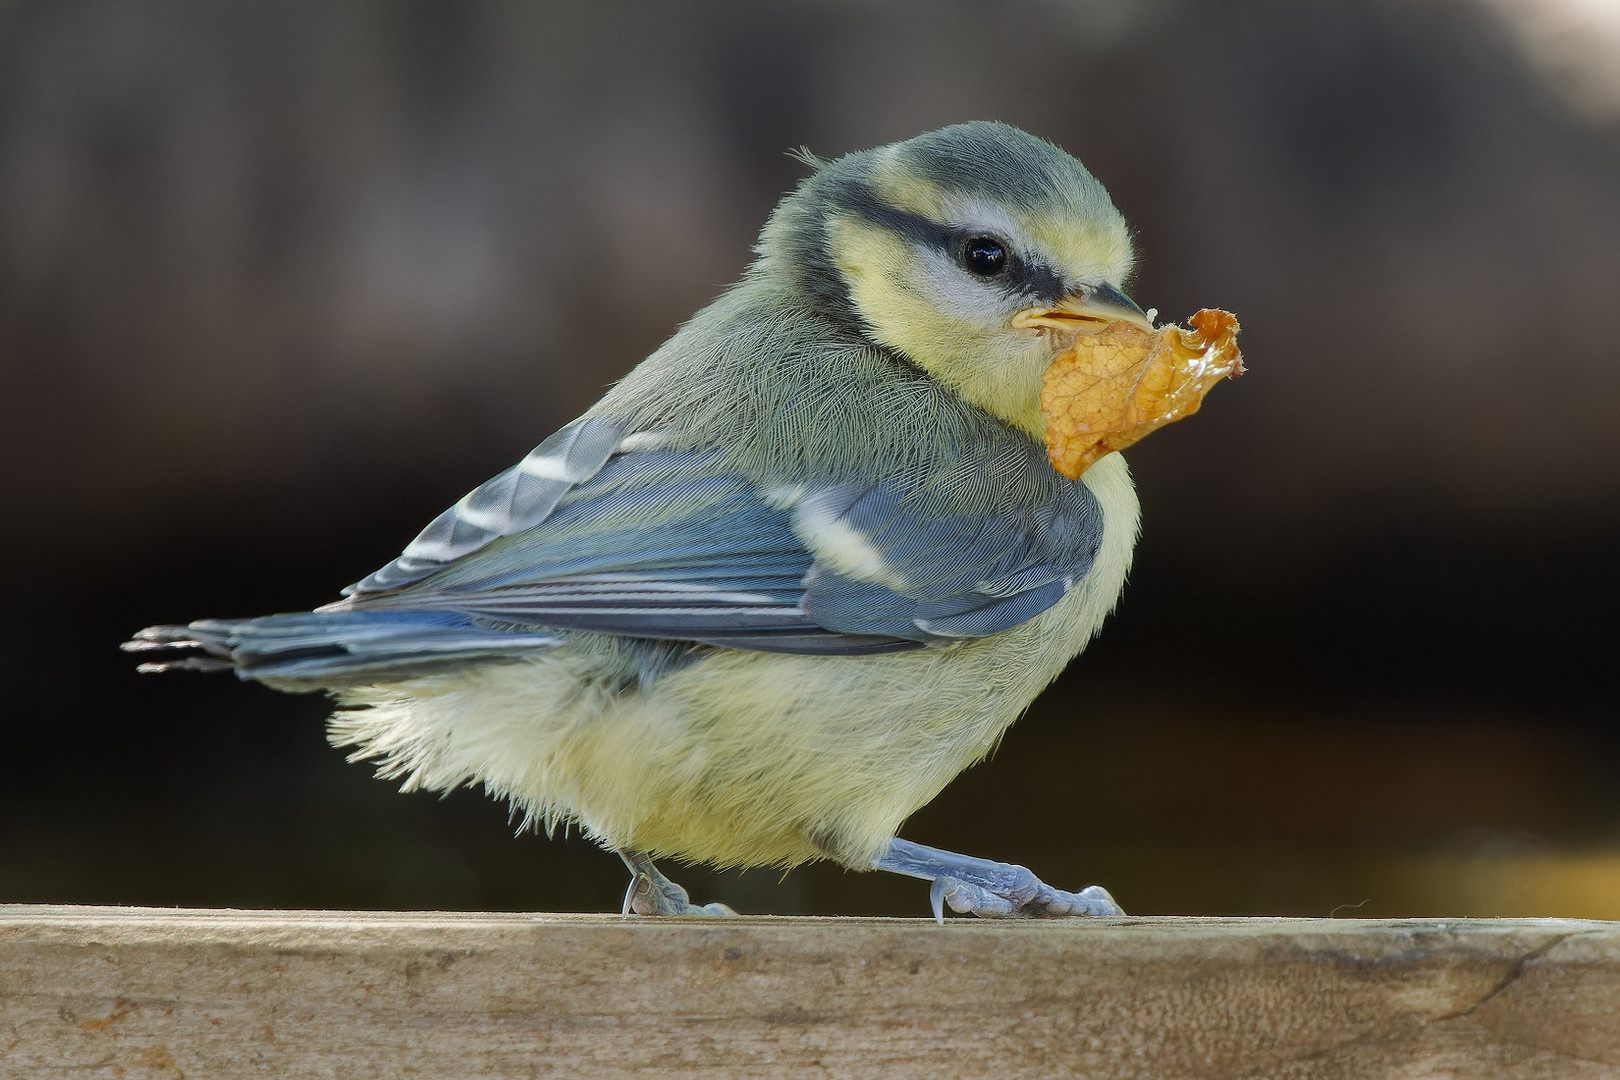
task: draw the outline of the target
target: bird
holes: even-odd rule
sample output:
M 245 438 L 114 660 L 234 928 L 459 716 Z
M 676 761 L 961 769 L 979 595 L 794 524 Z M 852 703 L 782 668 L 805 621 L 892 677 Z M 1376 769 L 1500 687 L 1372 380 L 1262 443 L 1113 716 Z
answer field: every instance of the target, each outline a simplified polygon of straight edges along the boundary
M 631 875 L 625 915 L 728 915 L 724 903 L 697 904 L 654 861 L 787 869 L 818 859 L 927 880 L 932 911 L 1000 918 L 1122 915 L 1106 888 L 1056 889 L 1027 868 L 902 840 L 899 827 L 967 767 L 985 758 L 1028 705 L 1093 638 L 1121 595 L 1139 531 L 1139 504 L 1124 458 L 1113 452 L 1073 481 L 1056 473 L 1043 450 L 1042 374 L 1077 327 L 1154 323 L 1124 292 L 1135 259 L 1131 232 L 1103 186 L 1079 161 L 1050 142 L 998 121 L 971 121 L 826 160 L 798 150 L 808 174 L 769 214 L 743 275 L 579 416 L 433 520 L 397 557 L 314 611 L 147 627 L 123 647 L 157 655 L 141 670 L 227 670 L 279 690 L 330 694 L 329 741 L 409 791 L 480 786 L 535 829 L 576 828 L 623 860 Z

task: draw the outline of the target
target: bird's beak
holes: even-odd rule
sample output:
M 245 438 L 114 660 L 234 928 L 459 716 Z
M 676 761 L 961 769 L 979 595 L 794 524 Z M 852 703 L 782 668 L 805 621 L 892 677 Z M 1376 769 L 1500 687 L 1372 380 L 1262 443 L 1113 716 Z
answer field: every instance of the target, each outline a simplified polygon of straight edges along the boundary
M 1151 320 L 1133 301 L 1110 284 L 1086 285 L 1051 306 L 1032 307 L 1016 312 L 1012 319 L 1012 326 L 1016 328 L 1049 329 L 1071 334 L 1079 330 L 1096 331 L 1115 321 L 1125 321 L 1152 333 L 1155 329 Z

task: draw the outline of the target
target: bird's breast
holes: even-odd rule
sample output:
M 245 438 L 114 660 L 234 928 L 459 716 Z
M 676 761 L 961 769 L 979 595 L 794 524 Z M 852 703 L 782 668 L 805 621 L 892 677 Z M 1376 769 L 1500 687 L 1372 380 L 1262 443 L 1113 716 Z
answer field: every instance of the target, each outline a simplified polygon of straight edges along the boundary
M 937 643 L 915 651 L 873 656 L 833 657 L 717 651 L 661 680 L 622 717 L 603 725 L 619 768 L 636 771 L 641 779 L 616 790 L 637 792 L 637 806 L 585 795 L 584 818 L 594 828 L 644 850 L 722 864 L 791 864 L 831 854 L 857 867 L 878 852 L 908 816 L 931 799 L 960 771 L 985 756 L 1020 713 L 1087 643 L 1113 607 L 1125 580 L 1138 528 L 1138 504 L 1124 462 L 1116 455 L 1095 465 L 1084 478 L 1103 511 L 1103 539 L 1089 572 L 1051 608 L 1014 628 L 984 638 Z

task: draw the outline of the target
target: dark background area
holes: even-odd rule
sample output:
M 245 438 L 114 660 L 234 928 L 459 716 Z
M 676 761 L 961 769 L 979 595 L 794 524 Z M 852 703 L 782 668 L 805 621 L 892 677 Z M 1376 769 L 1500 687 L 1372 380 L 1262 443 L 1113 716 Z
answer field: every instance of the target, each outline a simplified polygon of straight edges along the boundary
M 912 839 L 1029 864 L 1054 884 L 1104 883 L 1138 913 L 1440 915 L 1620 916 L 1620 584 L 1620 15 L 1582 1 L 1179 2 L 547 4 L 105 2 L 0 3 L 0 556 L 9 573 L 0 619 L 0 901 L 319 907 L 616 910 L 624 878 L 616 860 L 578 839 L 513 838 L 505 809 L 476 792 L 401 797 L 324 744 L 324 703 L 213 677 L 140 678 L 116 643 L 146 623 L 309 608 L 389 559 L 430 517 L 574 416 L 740 272 L 767 210 L 803 174 L 789 147 L 832 156 L 968 118 L 1003 118 L 1064 145 L 1101 177 L 1139 235 L 1138 301 L 1174 318 L 1211 305 L 1238 313 L 1251 372 L 1195 418 L 1131 450 L 1146 528 L 1119 614 L 986 764 L 968 772 L 906 828 Z M 698 897 L 770 912 L 925 913 L 923 885 L 818 866 L 788 875 L 683 873 Z

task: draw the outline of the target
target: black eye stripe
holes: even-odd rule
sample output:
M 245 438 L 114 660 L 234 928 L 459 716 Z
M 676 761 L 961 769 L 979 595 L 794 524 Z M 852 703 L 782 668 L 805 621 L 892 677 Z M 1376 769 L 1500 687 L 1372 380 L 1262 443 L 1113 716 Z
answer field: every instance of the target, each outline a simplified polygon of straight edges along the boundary
M 1054 302 L 1065 294 L 1062 277 L 1041 259 L 1020 254 L 1015 247 L 1001 238 L 981 228 L 952 227 L 943 232 L 944 245 L 958 264 L 972 272 L 965 259 L 967 248 L 976 240 L 990 240 L 1003 247 L 1005 262 L 1000 272 L 988 275 L 980 273 L 974 275 L 1002 285 L 1013 293 L 1048 302 Z
M 1054 303 L 1067 293 L 1062 276 L 1045 263 L 1038 261 L 1020 262 L 1014 270 L 1011 280 L 1019 287 L 1020 291 L 1042 302 Z
M 983 228 L 933 222 L 923 216 L 887 205 L 863 184 L 851 184 L 833 204 L 873 224 L 896 233 L 916 243 L 935 248 L 959 263 L 960 248 L 972 237 L 993 237 L 1006 248 L 1007 267 L 993 282 L 1011 292 L 1044 302 L 1055 302 L 1066 294 L 1062 277 L 1041 259 L 1021 256 L 1015 247 Z
M 880 200 L 865 185 L 851 185 L 834 204 L 853 212 L 862 219 L 917 242 L 932 245 L 946 246 L 952 237 L 948 229 L 922 216 L 887 205 Z

